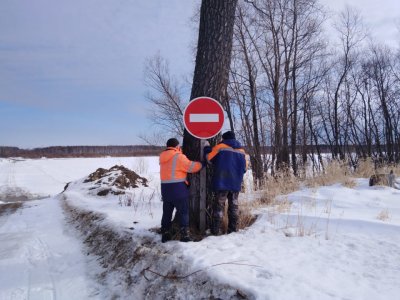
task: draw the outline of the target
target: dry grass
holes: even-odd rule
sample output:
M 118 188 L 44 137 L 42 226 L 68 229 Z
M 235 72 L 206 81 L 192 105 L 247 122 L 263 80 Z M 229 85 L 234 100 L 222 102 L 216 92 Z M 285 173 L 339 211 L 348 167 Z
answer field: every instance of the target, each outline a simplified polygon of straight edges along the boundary
M 387 209 L 382 210 L 377 216 L 377 219 L 383 221 L 387 221 L 390 217 L 389 210 Z
M 257 218 L 257 216 L 252 213 L 255 209 L 261 205 L 257 201 L 252 203 L 247 202 L 245 203 L 239 204 L 239 212 L 238 225 L 238 229 L 243 229 L 249 227 L 254 223 Z
M 143 176 L 143 174 L 148 174 L 149 167 L 149 163 L 148 162 L 145 158 L 141 157 L 140 157 L 136 158 L 136 159 L 132 169 L 138 174 L 141 176 Z
M 292 204 L 287 198 L 285 198 L 279 201 L 275 201 L 274 204 L 274 208 L 277 213 L 282 213 L 289 212 Z
M 366 158 L 368 159 L 360 159 L 358 163 L 358 165 L 354 173 L 354 176 L 360 177 L 367 178 L 374 174 L 389 174 L 392 169 L 395 174 L 400 174 L 400 165 L 393 164 L 389 164 L 381 166 L 375 168 L 375 164 L 371 158 Z
M 355 170 L 351 168 L 349 162 L 345 161 L 342 162 L 338 161 L 333 161 L 325 166 L 325 172 L 322 173 L 306 180 L 306 185 L 310 187 L 314 187 L 326 185 L 330 185 L 336 183 L 340 183 L 345 186 L 350 188 L 354 188 L 356 184 L 354 177 L 368 178 L 372 175 L 385 174 L 389 174 L 392 169 L 395 174 L 400 174 L 400 165 L 390 164 L 385 165 L 375 168 L 375 164 L 371 158 L 365 159 L 360 159 Z
M 398 176 L 400 176 L 400 165 L 388 164 L 390 165 L 386 165 L 379 168 L 373 173 L 371 174 L 388 174 L 392 171 Z
M 349 186 L 350 184 L 350 171 L 346 162 L 333 161 L 325 166 L 325 171 L 311 178 L 306 179 L 305 184 L 309 187 L 315 187 L 322 186 L 331 185 L 335 183 L 340 183 L 344 184 L 346 181 Z
M 300 181 L 294 176 L 281 173 L 266 181 L 264 185 L 263 192 L 259 200 L 253 201 L 239 202 L 239 210 L 238 229 L 243 229 L 252 225 L 258 217 L 252 212 L 262 207 L 269 206 L 273 207 L 274 214 L 281 213 L 289 210 L 291 203 L 287 199 L 283 201 L 277 201 L 276 197 L 283 194 L 288 194 L 297 190 L 300 188 Z M 225 207 L 224 216 L 222 222 L 222 231 L 226 233 L 228 225 L 227 206 L 226 204 Z
M 375 171 L 374 163 L 371 158 L 366 158 L 368 159 L 360 159 L 358 162 L 358 164 L 356 170 L 354 171 L 354 175 L 358 177 L 369 178 L 373 173 L 374 175 Z
M 268 178 L 265 183 L 263 189 L 263 193 L 258 201 L 241 203 L 239 209 L 239 223 L 238 227 L 241 229 L 251 226 L 254 222 L 256 218 L 252 212 L 262 207 L 269 207 L 269 221 L 274 225 L 277 221 L 276 217 L 291 210 L 291 202 L 286 198 L 281 198 L 277 201 L 277 196 L 286 195 L 298 190 L 302 184 L 308 187 L 314 188 L 339 183 L 348 188 L 354 188 L 356 185 L 355 177 L 369 178 L 372 174 L 381 173 L 389 173 L 392 169 L 396 174 L 400 174 L 400 166 L 390 165 L 375 169 L 375 165 L 372 159 L 361 160 L 360 158 L 356 169 L 351 168 L 349 162 L 345 161 L 333 161 L 326 163 L 324 171 L 310 178 L 304 179 L 299 178 L 287 173 L 280 173 L 273 177 Z M 300 212 L 294 235 L 298 236 L 313 235 L 313 225 L 309 228 L 305 228 L 301 213 Z M 387 210 L 381 212 L 377 218 L 384 221 L 390 218 Z M 226 232 L 227 224 L 227 208 L 225 211 L 222 227 Z M 326 239 L 329 239 L 329 222 L 328 220 L 326 231 Z M 330 205 L 326 212 L 330 215 Z
M 348 177 L 345 177 L 343 183 L 342 181 L 343 186 L 347 187 L 348 188 L 353 188 L 357 185 L 356 181 L 352 178 Z
M 264 186 L 265 191 L 260 200 L 262 204 L 272 205 L 276 205 L 276 201 L 275 198 L 279 195 L 283 195 L 291 193 L 299 189 L 300 187 L 300 182 L 298 178 L 289 174 L 285 174 L 281 173 L 267 180 Z
M 243 229 L 249 227 L 256 221 L 257 217 L 258 216 L 253 213 L 257 208 L 261 207 L 261 205 L 259 201 L 255 201 L 251 202 L 239 202 L 238 222 L 237 227 L 238 230 Z M 222 232 L 226 233 L 228 228 L 228 203 L 226 203 L 223 217 L 221 226 Z
M 118 200 L 118 204 L 123 207 L 132 207 L 134 211 L 135 215 L 138 211 L 144 210 L 148 211 L 149 215 L 153 217 L 153 199 L 154 201 L 156 195 L 156 191 L 154 191 L 150 194 L 145 193 L 145 191 L 141 189 L 140 193 L 127 193 L 123 195 L 120 195 Z

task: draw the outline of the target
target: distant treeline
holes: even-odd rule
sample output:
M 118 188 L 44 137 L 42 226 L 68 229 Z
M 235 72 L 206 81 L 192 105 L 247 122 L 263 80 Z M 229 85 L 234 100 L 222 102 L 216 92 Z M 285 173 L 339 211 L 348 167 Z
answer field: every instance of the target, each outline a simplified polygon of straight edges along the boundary
M 36 158 L 46 157 L 51 158 L 76 157 L 90 157 L 113 156 L 151 156 L 158 155 L 165 147 L 142 145 L 136 145 L 134 146 L 57 146 L 41 148 L 27 149 L 21 149 L 17 147 L 0 147 L 0 157 L 13 157 Z
M 27 149 L 22 149 L 15 147 L 0 146 L 0 157 L 13 157 L 36 158 L 46 157 L 51 158 L 78 157 L 90 157 L 113 156 L 158 156 L 165 147 L 161 146 L 139 145 L 133 146 L 57 146 L 41 148 Z M 273 150 L 271 146 L 263 146 L 260 151 L 264 154 L 272 154 Z M 320 153 L 330 153 L 329 145 L 320 145 Z M 358 147 L 355 145 L 349 146 L 350 152 L 356 152 Z M 306 151 L 310 151 L 312 146 L 308 145 L 306 146 Z M 247 153 L 249 153 L 249 146 L 244 146 Z M 297 154 L 301 153 L 303 149 L 299 147 Z M 373 149 L 377 148 L 373 145 Z

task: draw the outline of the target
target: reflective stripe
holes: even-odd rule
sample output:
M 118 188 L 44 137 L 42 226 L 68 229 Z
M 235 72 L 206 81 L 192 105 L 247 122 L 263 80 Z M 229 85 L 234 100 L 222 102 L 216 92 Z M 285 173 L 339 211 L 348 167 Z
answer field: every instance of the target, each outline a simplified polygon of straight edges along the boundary
M 220 148 L 218 152 L 223 151 L 227 151 L 239 153 L 243 155 L 245 155 L 245 153 L 241 152 L 243 151 L 232 149 L 234 148 L 222 148 L 221 150 Z
M 191 173 L 192 170 L 195 164 L 195 162 L 192 162 L 187 172 L 190 173 Z
M 178 153 L 174 155 L 172 163 L 171 179 L 172 180 L 176 179 L 175 178 L 176 167 L 179 154 L 180 153 Z
M 161 183 L 172 183 L 185 182 L 186 180 L 186 178 L 182 179 L 178 179 L 170 180 L 161 180 Z

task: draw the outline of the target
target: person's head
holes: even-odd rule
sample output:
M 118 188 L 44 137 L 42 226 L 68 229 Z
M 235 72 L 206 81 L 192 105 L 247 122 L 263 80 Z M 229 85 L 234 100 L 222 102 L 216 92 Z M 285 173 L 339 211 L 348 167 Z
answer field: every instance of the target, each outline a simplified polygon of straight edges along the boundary
M 179 141 L 175 138 L 171 138 L 167 141 L 166 145 L 167 147 L 171 147 L 175 148 L 175 147 L 179 146 Z
M 235 139 L 235 135 L 233 131 L 227 131 L 222 135 L 222 139 L 227 140 L 231 139 Z

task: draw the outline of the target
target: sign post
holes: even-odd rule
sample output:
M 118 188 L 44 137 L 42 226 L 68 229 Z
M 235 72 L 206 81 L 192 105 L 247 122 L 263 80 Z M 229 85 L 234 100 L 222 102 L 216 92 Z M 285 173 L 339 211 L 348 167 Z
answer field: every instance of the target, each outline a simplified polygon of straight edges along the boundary
M 206 228 L 206 197 L 207 193 L 206 186 L 206 168 L 203 168 L 200 172 L 200 192 L 199 213 L 199 229 L 201 233 L 205 232 Z M 206 145 L 206 141 L 205 139 L 201 139 L 200 146 L 200 156 L 202 160 L 204 156 L 204 146 Z
M 206 140 L 215 136 L 221 131 L 224 123 L 224 111 L 220 103 L 214 99 L 207 97 L 199 97 L 190 101 L 185 109 L 183 117 L 186 130 L 195 137 L 200 139 L 200 159 L 202 160 L 204 155 L 203 150 L 207 142 Z M 206 170 L 205 168 L 200 171 L 200 192 L 199 215 L 199 228 L 201 232 L 204 232 L 206 228 L 206 196 L 207 192 L 206 187 Z

